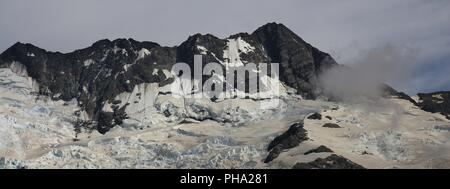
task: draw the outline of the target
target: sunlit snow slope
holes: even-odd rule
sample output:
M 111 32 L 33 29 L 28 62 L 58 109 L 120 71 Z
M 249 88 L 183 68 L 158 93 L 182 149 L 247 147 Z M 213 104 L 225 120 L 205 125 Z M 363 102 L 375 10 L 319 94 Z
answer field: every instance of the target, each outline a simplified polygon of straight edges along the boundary
M 321 101 L 303 100 L 299 96 L 285 94 L 278 108 L 259 110 L 259 101 L 248 99 L 231 99 L 220 102 L 190 101 L 187 108 L 179 100 L 163 94 L 148 94 L 149 102 L 141 102 L 149 106 L 144 108 L 137 105 L 127 111 L 133 119 L 124 122 L 122 126 L 114 128 L 104 135 L 94 132 L 84 131 L 78 135 L 76 141 L 73 123 L 80 118 L 74 115 L 79 109 L 76 102 L 52 101 L 43 96 L 38 96 L 33 92 L 36 88 L 36 83 L 19 67 L 0 69 L 0 168 L 291 168 L 295 163 L 309 162 L 335 154 L 343 157 L 366 168 L 450 168 L 450 143 L 450 122 L 443 115 L 424 112 L 408 101 L 391 98 L 372 103 L 337 103 Z M 263 163 L 269 153 L 267 149 L 270 142 L 283 133 L 293 124 L 303 121 L 309 139 L 292 148 L 284 150 L 275 159 L 268 163 Z M 155 89 L 150 85 L 139 86 L 130 94 L 121 94 L 117 98 L 123 100 L 138 92 L 145 93 L 147 88 Z M 322 145 L 334 152 L 305 153 Z M 205 114 L 198 115 L 198 108 L 215 115 L 215 119 L 201 119 Z M 322 115 L 322 119 L 307 119 L 306 116 L 316 112 Z M 322 127 L 327 123 L 336 123 L 340 128 Z M 193 118 L 180 120 L 183 112 L 190 114 Z M 147 119 L 146 127 L 135 123 L 141 123 L 142 119 Z M 166 116 L 163 112 L 170 112 L 170 116 Z

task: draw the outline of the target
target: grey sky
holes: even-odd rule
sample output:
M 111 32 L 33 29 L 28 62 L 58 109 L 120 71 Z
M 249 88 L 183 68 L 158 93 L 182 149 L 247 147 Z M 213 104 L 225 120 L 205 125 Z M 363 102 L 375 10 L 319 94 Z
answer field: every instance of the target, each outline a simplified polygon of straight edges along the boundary
M 322 50 L 331 53 L 339 63 L 349 64 L 361 59 L 364 53 L 380 46 L 391 45 L 403 48 L 415 49 L 417 59 L 413 61 L 418 63 L 410 66 L 414 69 L 414 76 L 403 81 L 399 81 L 398 87 L 411 93 L 419 91 L 442 90 L 450 90 L 450 61 L 450 1 L 446 0 L 313 0 L 306 1 L 302 0 L 269 1 L 265 0 L 224 0 L 220 1 L 202 0 L 173 0 L 155 1 L 133 0 L 124 1 L 112 0 L 0 0 L 0 52 L 18 41 L 32 43 L 47 50 L 67 52 L 88 46 L 100 39 L 106 38 L 113 39 L 121 37 L 157 42 L 162 45 L 172 46 L 180 43 L 195 33 L 210 33 L 222 38 L 238 32 L 251 32 L 261 25 L 273 21 L 283 23 L 305 40 Z

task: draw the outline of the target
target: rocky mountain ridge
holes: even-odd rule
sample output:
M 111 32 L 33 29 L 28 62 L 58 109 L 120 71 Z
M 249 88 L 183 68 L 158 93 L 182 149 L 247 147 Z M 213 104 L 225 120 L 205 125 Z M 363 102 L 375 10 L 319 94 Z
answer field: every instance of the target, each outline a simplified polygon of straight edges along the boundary
M 204 35 L 198 34 L 191 36 L 179 46 L 171 47 L 165 47 L 153 42 L 139 42 L 132 39 L 101 40 L 86 48 L 69 53 L 50 52 L 30 44 L 17 43 L 8 49 L 0 55 L 0 67 L 9 67 L 18 72 L 22 72 L 35 79 L 38 84 L 37 94 L 49 96 L 54 100 L 60 100 L 68 101 L 76 99 L 83 111 L 84 117 L 98 123 L 97 129 L 102 133 L 106 132 L 115 125 L 120 124 L 125 116 L 120 112 L 124 107 L 116 107 L 110 112 L 104 112 L 105 104 L 114 104 L 114 98 L 118 95 L 125 92 L 131 93 L 138 84 L 151 83 L 157 83 L 162 87 L 174 81 L 170 73 L 172 65 L 178 62 L 185 62 L 193 67 L 193 55 L 198 54 L 203 55 L 203 62 L 218 62 L 225 66 L 225 64 L 238 63 L 242 65 L 251 62 L 280 63 L 280 80 L 288 86 L 296 89 L 297 93 L 306 98 L 314 98 L 318 95 L 317 78 L 321 71 L 337 64 L 331 56 L 311 46 L 282 24 L 270 23 L 259 28 L 251 34 L 243 33 L 233 35 L 226 39 L 221 39 L 209 34 Z

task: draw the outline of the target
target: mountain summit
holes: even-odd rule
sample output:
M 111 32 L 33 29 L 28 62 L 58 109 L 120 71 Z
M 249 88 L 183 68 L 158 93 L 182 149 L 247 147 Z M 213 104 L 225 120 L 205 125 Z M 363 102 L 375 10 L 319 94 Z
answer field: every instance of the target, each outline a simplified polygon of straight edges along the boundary
M 317 75 L 324 69 L 337 65 L 331 56 L 315 48 L 303 40 L 283 24 L 269 23 L 259 28 L 251 34 L 241 33 L 222 39 L 209 34 L 205 35 L 197 34 L 191 36 L 179 46 L 173 47 L 163 47 L 153 42 L 140 42 L 130 39 L 102 40 L 95 42 L 92 46 L 69 53 L 50 52 L 32 45 L 19 43 L 15 44 L 0 55 L 0 67 L 18 67 L 39 83 L 39 94 L 49 96 L 53 99 L 67 101 L 75 99 L 91 119 L 97 121 L 104 116 L 104 104 L 112 100 L 122 92 L 132 92 L 136 85 L 144 83 L 159 83 L 161 86 L 171 82 L 168 72 L 173 64 L 180 62 L 192 63 L 194 54 L 203 54 L 203 62 L 231 62 L 238 61 L 243 63 L 254 62 L 267 62 L 280 63 L 280 80 L 290 87 L 296 89 L 298 94 L 306 98 L 314 98 L 317 94 Z M 106 123 L 100 122 L 99 131 L 104 132 L 110 127 L 109 122 L 114 116 L 108 116 Z M 243 45 L 247 45 L 251 50 L 242 52 Z M 235 49 L 239 52 L 232 52 L 226 49 Z

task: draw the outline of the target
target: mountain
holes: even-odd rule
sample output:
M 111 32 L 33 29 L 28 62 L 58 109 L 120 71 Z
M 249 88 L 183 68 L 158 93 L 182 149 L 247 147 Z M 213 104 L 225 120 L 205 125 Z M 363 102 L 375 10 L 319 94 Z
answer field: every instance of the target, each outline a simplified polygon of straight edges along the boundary
M 231 36 L 226 39 L 220 39 L 210 34 L 204 35 L 198 34 L 191 36 L 179 46 L 173 47 L 163 47 L 156 43 L 150 42 L 139 42 L 132 39 L 101 40 L 87 48 L 64 54 L 56 52 L 50 52 L 29 44 L 16 43 L 0 55 L 0 67 L 10 67 L 25 72 L 39 83 L 39 94 L 51 96 L 53 100 L 60 100 L 69 101 L 77 98 L 80 107 L 84 110 L 89 118 L 98 122 L 98 129 L 102 134 L 118 123 L 121 123 L 124 116 L 117 107 L 113 112 L 103 112 L 104 104 L 112 102 L 116 96 L 124 92 L 132 92 L 137 85 L 145 83 L 158 83 L 163 86 L 172 82 L 169 73 L 172 66 L 178 62 L 188 63 L 193 68 L 193 54 L 203 54 L 203 62 L 255 62 L 280 63 L 280 81 L 293 88 L 303 97 L 313 99 L 318 95 L 317 78 L 322 70 L 338 65 L 331 56 L 311 46 L 282 24 L 270 23 L 259 28 L 251 34 L 241 33 Z
M 68 53 L 50 52 L 30 44 L 16 43 L 0 55 L 0 168 L 217 168 L 292 168 L 309 169 L 414 168 L 450 168 L 450 147 L 449 92 L 439 92 L 411 97 L 385 84 L 380 84 L 381 96 L 355 96 L 353 101 L 339 101 L 322 93 L 323 87 L 319 83 L 321 75 L 332 68 L 349 68 L 337 64 L 329 54 L 320 51 L 304 41 L 282 24 L 269 23 L 250 33 L 239 33 L 222 40 L 210 34 L 194 34 L 177 47 L 165 47 L 153 42 L 139 42 L 132 39 L 100 40 L 89 47 Z M 170 89 L 178 83 L 170 69 L 176 62 L 185 62 L 192 68 L 195 53 L 203 55 L 203 63 L 216 62 L 222 67 L 245 65 L 249 63 L 270 62 L 280 63 L 280 82 L 258 82 L 259 87 L 268 88 L 279 86 L 280 96 L 274 96 L 269 93 L 262 97 L 214 99 L 206 98 L 176 98 Z M 216 75 L 215 81 L 228 83 Z

